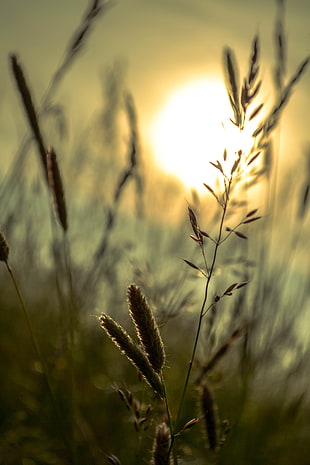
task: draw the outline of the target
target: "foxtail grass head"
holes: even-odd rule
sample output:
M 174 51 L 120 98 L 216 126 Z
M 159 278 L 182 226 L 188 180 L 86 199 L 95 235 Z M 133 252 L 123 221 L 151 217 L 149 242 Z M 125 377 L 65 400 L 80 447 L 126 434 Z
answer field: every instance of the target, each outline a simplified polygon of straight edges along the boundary
M 102 313 L 100 317 L 99 316 L 100 325 L 118 348 L 128 358 L 152 389 L 153 391 L 163 398 L 164 394 L 164 389 L 159 375 L 155 371 L 151 365 L 145 353 L 122 327 L 122 326 L 105 313 Z
M 161 422 L 156 428 L 154 442 L 153 441 L 152 457 L 150 465 L 170 465 L 172 462 L 169 457 L 171 438 L 170 430 L 165 422 Z
M 158 373 L 162 370 L 165 362 L 165 353 L 164 346 L 158 326 L 148 303 L 138 286 L 133 284 L 128 287 L 128 304 L 129 312 L 135 327 L 137 335 L 150 363 L 154 370 Z

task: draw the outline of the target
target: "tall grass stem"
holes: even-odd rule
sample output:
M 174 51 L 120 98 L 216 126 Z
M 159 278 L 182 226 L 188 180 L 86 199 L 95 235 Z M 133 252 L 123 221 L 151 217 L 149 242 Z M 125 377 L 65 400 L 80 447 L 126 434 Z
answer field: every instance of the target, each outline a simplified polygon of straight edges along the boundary
M 9 273 L 15 289 L 23 312 L 33 345 L 36 354 L 38 358 L 41 365 L 42 373 L 46 384 L 50 399 L 62 433 L 64 443 L 71 457 L 72 451 L 71 447 L 62 418 L 61 412 L 59 410 L 52 387 L 50 381 L 45 361 L 43 356 L 36 336 L 33 327 L 24 299 L 17 281 L 14 274 L 13 270 L 9 264 L 7 260 L 5 260 L 5 264 Z

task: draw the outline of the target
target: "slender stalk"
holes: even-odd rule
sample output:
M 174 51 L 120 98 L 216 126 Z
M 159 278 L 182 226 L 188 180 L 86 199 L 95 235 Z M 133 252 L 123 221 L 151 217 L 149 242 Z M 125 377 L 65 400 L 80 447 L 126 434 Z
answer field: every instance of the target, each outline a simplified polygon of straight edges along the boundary
M 69 298 L 69 321 L 68 344 L 68 359 L 70 382 L 70 388 L 71 427 L 71 437 L 73 460 L 74 465 L 78 463 L 78 459 L 76 443 L 76 432 L 77 410 L 77 401 L 76 378 L 76 367 L 74 353 L 75 355 L 76 343 L 76 337 L 78 329 L 77 312 L 77 307 L 75 298 L 71 267 L 70 250 L 66 231 L 63 232 L 63 243 L 65 267 L 68 284 Z
M 203 301 L 200 310 L 196 334 L 193 346 L 192 353 L 182 394 L 178 412 L 177 417 L 177 424 L 179 420 L 181 413 L 191 374 L 192 368 L 196 353 L 201 330 L 203 316 L 206 314 L 204 312 L 208 297 L 209 287 L 213 273 L 217 257 L 218 249 L 221 243 L 221 239 L 222 237 L 224 220 L 226 215 L 228 205 L 230 188 L 231 186 L 232 178 L 230 178 L 228 184 L 227 188 L 225 190 L 225 202 L 223 206 L 223 210 L 220 223 L 219 230 L 218 238 L 215 245 L 213 256 L 211 264 L 206 283 Z
M 208 298 L 209 291 L 209 287 L 214 270 L 216 262 L 219 247 L 222 241 L 223 227 L 229 201 L 229 197 L 232 181 L 232 176 L 229 177 L 228 184 L 225 183 L 225 201 L 222 207 L 223 209 L 219 227 L 218 237 L 215 244 L 213 255 L 207 278 L 204 295 L 200 310 L 196 332 L 192 350 L 191 358 L 189 364 L 180 402 L 176 420 L 176 427 L 178 425 L 182 411 L 184 402 L 188 387 L 193 365 L 195 358 L 202 325 L 202 320 L 206 313 L 205 309 Z M 175 439 L 175 434 L 171 434 L 171 441 L 168 459 L 167 463 L 168 463 L 171 452 L 172 451 Z M 178 463 L 175 459 L 175 465 Z M 203 255 L 204 259 L 205 259 L 204 253 Z
M 171 433 L 172 435 L 173 428 L 172 419 L 170 411 L 168 399 L 166 389 L 164 379 L 162 371 L 160 375 L 163 387 L 164 395 L 164 399 L 167 415 L 169 428 L 170 428 Z
M 44 379 L 54 411 L 61 429 L 62 434 L 65 445 L 71 456 L 71 446 L 62 419 L 54 394 L 50 381 L 47 368 L 37 339 L 35 334 L 31 320 L 23 297 L 13 271 L 7 260 L 4 260 L 15 289 L 23 312 L 33 345 L 36 354 L 40 362 Z
M 163 394 L 167 414 L 168 424 L 170 432 L 171 439 L 167 458 L 167 465 L 169 462 L 169 460 L 172 449 L 174 434 L 174 427 L 170 410 L 169 405 L 166 388 L 162 371 L 161 370 L 161 374 L 160 374 L 163 387 L 164 396 Z M 174 465 L 178 465 L 178 462 L 176 452 L 173 457 L 174 461 Z

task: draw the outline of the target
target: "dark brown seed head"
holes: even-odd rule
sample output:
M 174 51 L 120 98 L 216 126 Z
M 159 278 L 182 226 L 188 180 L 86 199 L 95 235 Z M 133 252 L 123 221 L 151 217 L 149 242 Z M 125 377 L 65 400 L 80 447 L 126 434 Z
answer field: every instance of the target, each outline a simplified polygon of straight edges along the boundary
M 55 213 L 64 231 L 66 231 L 68 227 L 66 205 L 63 186 L 62 180 L 57 160 L 56 154 L 53 148 L 49 148 L 47 152 L 48 179 L 50 189 L 52 194 L 54 205 Z
M 40 128 L 36 109 L 35 108 L 29 86 L 26 80 L 24 72 L 20 62 L 16 54 L 12 54 L 10 57 L 10 63 L 11 67 L 16 83 L 19 92 L 21 96 L 22 101 L 27 118 L 34 137 L 37 144 L 45 176 L 47 181 L 47 171 L 46 152 L 45 145 L 42 134 Z
M 106 314 L 102 313 L 99 319 L 100 325 L 123 354 L 125 354 L 132 364 L 136 367 L 138 371 L 153 390 L 155 392 L 162 398 L 164 394 L 163 386 L 159 375 L 155 371 L 151 365 L 145 353 L 133 340 L 122 327 L 120 324 L 119 324 Z
M 133 321 L 140 342 L 146 354 L 151 365 L 155 371 L 159 373 L 162 369 L 165 362 L 165 352 L 163 342 L 160 334 L 159 329 L 152 312 L 148 304 L 139 287 L 133 284 L 128 287 L 128 301 L 129 313 Z
M 0 234 L 0 261 L 2 261 L 7 262 L 9 254 L 9 247 L 6 239 L 3 233 L 1 231 Z
M 152 454 L 151 465 L 168 465 L 172 462 L 168 458 L 170 446 L 171 437 L 170 435 L 170 431 L 167 425 L 164 422 L 157 425 L 155 435 L 153 446 Z
M 206 430 L 207 435 L 209 444 L 211 450 L 215 451 L 218 446 L 218 415 L 217 406 L 212 392 L 208 384 L 205 382 L 201 387 L 201 397 L 200 395 L 201 403 L 202 413 L 204 417 Z

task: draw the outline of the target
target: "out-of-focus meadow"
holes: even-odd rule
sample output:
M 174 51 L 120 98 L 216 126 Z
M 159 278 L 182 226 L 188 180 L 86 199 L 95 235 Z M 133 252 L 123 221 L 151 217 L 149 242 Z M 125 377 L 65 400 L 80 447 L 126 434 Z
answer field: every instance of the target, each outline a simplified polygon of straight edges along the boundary
M 92 36 L 98 27 L 109 29 L 109 15 L 117 15 L 118 5 L 93 0 L 68 35 L 68 42 L 59 49 L 60 64 L 45 82 L 19 52 L 10 47 L 9 67 L 2 70 L 11 86 L 10 102 L 14 123 L 1 114 L 4 153 L 0 173 L 0 259 L 1 384 L 0 397 L 0 465 L 54 465 L 171 463 L 208 464 L 309 464 L 309 422 L 309 221 L 310 147 L 294 133 L 287 136 L 290 127 L 285 115 L 305 79 L 309 79 L 308 58 L 301 54 L 294 65 L 287 69 L 288 38 L 284 26 L 284 3 L 278 0 L 274 20 L 274 63 L 265 62 L 259 39 L 249 41 L 245 52 L 219 45 L 221 54 L 217 57 L 231 102 L 233 123 L 242 131 L 248 120 L 258 118 L 254 146 L 248 154 L 235 153 L 229 171 L 225 172 L 226 154 L 220 162 L 214 159 L 210 169 L 220 172 L 218 182 L 202 191 L 189 191 L 146 157 L 138 107 L 121 62 L 101 73 L 93 116 L 85 122 L 79 113 L 77 85 L 64 96 L 60 90 L 67 78 L 80 84 L 82 101 L 85 89 L 74 66 L 89 54 L 99 62 L 100 50 L 92 50 Z M 106 336 L 97 319 L 103 311 L 111 316 L 133 336 L 134 332 L 127 309 L 127 288 L 132 282 L 139 286 L 155 316 L 164 344 L 167 359 L 161 373 L 165 391 L 162 401 Z M 169 460 L 156 454 L 155 430 L 166 421 L 175 451 Z M 207 407 L 198 400 L 206 386 L 212 386 L 212 405 Z M 199 320 L 201 327 L 187 386 L 186 380 Z M 180 405 L 184 383 L 187 389 L 181 409 Z M 265 77 L 270 64 L 273 79 Z M 259 120 L 262 102 L 266 111 Z M 237 62 L 242 62 L 238 81 Z M 4 236 L 10 249 L 7 257 Z M 76 132 L 70 134 L 71 120 Z

